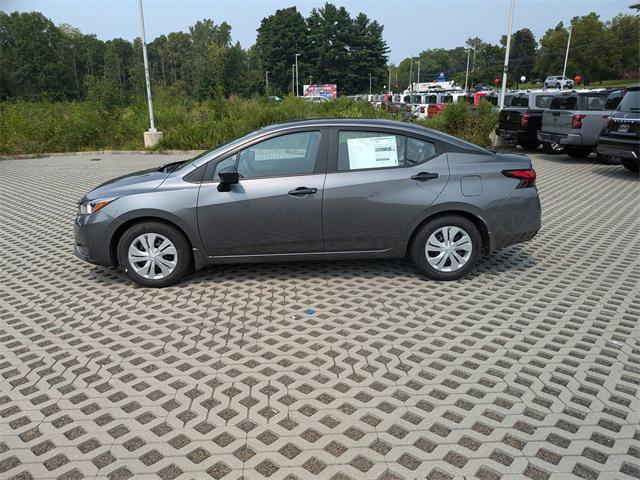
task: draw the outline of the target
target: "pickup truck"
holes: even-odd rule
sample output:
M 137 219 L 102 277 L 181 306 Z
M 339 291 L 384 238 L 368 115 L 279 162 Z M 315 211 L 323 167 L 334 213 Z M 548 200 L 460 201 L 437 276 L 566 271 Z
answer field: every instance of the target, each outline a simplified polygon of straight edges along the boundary
M 605 125 L 622 97 L 622 91 L 587 91 L 585 92 L 573 92 L 556 96 L 551 102 L 550 108 L 543 113 L 541 129 L 537 134 L 538 140 L 544 144 L 551 144 L 556 143 L 564 146 L 567 154 L 575 158 L 584 158 L 593 152 L 599 136 Z
M 514 95 L 511 99 L 509 107 L 503 108 L 499 115 L 499 122 L 497 127 L 495 133 L 502 138 L 508 143 L 516 143 L 525 149 L 534 149 L 538 147 L 540 143 L 537 137 L 538 130 L 540 129 L 544 110 L 548 109 L 552 100 L 559 93 L 549 92 L 524 92 Z M 549 153 L 554 151 L 553 147 L 548 146 L 544 149 Z
M 639 173 L 640 141 L 640 86 L 628 88 L 615 112 L 611 116 L 605 128 L 598 141 L 597 151 L 600 156 L 619 158 L 623 166 L 632 172 Z

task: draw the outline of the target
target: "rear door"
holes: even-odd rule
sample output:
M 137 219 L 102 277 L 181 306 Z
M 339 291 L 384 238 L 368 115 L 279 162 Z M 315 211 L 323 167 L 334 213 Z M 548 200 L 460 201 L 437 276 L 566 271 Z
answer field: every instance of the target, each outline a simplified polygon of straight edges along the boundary
M 371 128 L 342 128 L 332 130 L 329 154 L 328 171 L 325 183 L 322 218 L 326 249 L 329 252 L 360 251 L 384 251 L 398 246 L 406 237 L 408 230 L 429 205 L 435 201 L 448 181 L 449 171 L 444 145 L 439 142 L 420 136 L 405 135 L 400 131 Z
M 241 149 L 235 151 L 225 158 L 211 163 L 200 189 L 198 203 L 198 225 L 207 256 L 236 256 L 320 252 L 324 250 L 321 215 L 323 187 L 326 169 L 326 136 L 322 129 L 310 129 L 286 134 L 280 133 L 265 139 L 257 140 Z M 221 189 L 217 173 L 221 168 L 235 165 L 241 176 L 238 184 Z

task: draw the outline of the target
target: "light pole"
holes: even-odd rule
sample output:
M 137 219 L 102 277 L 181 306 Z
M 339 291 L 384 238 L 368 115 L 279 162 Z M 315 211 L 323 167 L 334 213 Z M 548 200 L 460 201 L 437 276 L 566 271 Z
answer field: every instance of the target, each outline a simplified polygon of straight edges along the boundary
M 499 106 L 500 110 L 504 108 L 504 104 L 506 89 L 507 75 L 508 71 L 509 55 L 511 39 L 513 17 L 515 5 L 515 0 L 511 0 L 511 4 L 509 14 L 507 36 L 507 43 L 506 47 L 504 65 L 502 83 L 502 94 L 500 99 Z
M 391 67 L 389 67 L 388 72 L 388 82 L 389 92 L 390 94 L 392 90 L 391 85 Z
M 413 61 L 413 57 L 411 57 L 410 68 L 409 86 L 409 91 L 412 92 L 413 92 L 412 83 L 412 77 Z
M 469 68 L 469 64 L 471 48 L 468 49 L 466 68 L 465 85 L 464 91 L 467 92 L 468 88 L 468 84 Z
M 372 93 L 372 75 L 373 74 L 369 73 L 369 95 L 373 94 Z
M 420 60 L 417 60 L 417 81 L 418 87 L 419 89 L 420 79 L 420 68 L 421 64 Z
M 295 84 L 296 96 L 299 96 L 299 85 L 298 87 L 299 79 L 298 60 L 298 56 L 302 55 L 296 52 L 295 57 Z
M 567 44 L 565 57 L 563 71 L 563 80 L 561 83 L 561 90 L 563 89 L 564 85 L 564 78 L 566 74 L 566 70 L 567 64 L 570 45 L 572 32 L 572 26 L 569 26 L 569 34 Z
M 143 11 L 142 0 L 138 0 L 140 21 L 141 27 L 143 56 L 145 75 L 146 86 L 150 124 L 150 130 L 144 133 L 144 141 L 145 147 L 153 147 L 163 138 L 163 132 L 158 132 L 155 127 L 150 81 L 150 77 L 148 64 L 146 44 L 146 40 Z
M 295 65 L 292 65 L 292 93 L 294 92 L 295 86 Z
M 269 92 L 268 74 L 270 72 L 266 71 L 265 72 L 265 83 L 266 85 L 265 90 L 267 97 Z

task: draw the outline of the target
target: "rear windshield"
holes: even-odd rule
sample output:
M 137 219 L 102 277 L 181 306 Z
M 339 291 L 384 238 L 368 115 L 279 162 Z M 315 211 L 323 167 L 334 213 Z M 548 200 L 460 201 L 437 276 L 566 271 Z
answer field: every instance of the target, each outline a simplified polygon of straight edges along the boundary
M 635 90 L 633 91 L 628 91 L 624 96 L 618 108 L 619 111 L 628 112 L 640 112 L 640 91 Z
M 517 97 L 513 97 L 513 98 L 510 105 L 513 107 L 528 107 L 528 97 L 526 96 L 515 96 Z
M 577 96 L 558 96 L 553 98 L 550 105 L 550 109 L 563 110 L 572 110 L 576 109 L 577 103 Z
M 555 96 L 549 95 L 541 95 L 535 97 L 535 104 L 536 108 L 546 109 L 550 107 L 551 104 L 554 97 Z

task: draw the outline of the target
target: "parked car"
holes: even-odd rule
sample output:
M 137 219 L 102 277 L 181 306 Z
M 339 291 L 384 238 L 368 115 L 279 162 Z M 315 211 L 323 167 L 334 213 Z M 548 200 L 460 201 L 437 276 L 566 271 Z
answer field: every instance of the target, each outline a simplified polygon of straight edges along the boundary
M 603 132 L 598 139 L 597 152 L 601 155 L 620 159 L 623 166 L 633 172 L 639 172 L 640 142 L 640 86 L 628 88 L 617 108 L 611 115 Z
M 572 89 L 574 85 L 573 80 L 565 76 L 548 76 L 544 82 L 544 88 L 546 89 L 550 88 L 563 89 L 567 88 L 568 89 Z
M 550 107 L 551 102 L 556 94 L 549 92 L 523 92 L 509 96 L 505 96 L 505 100 L 509 97 L 510 106 L 503 108 L 499 115 L 499 123 L 495 133 L 502 138 L 508 143 L 516 143 L 525 149 L 535 149 L 539 146 L 540 142 L 536 136 L 541 126 L 543 112 Z
M 82 197 L 75 223 L 75 254 L 85 261 L 106 266 L 120 266 L 133 281 L 146 287 L 161 287 L 177 283 L 188 271 L 212 264 L 272 261 L 299 261 L 410 257 L 423 275 L 436 280 L 459 280 L 473 268 L 482 254 L 532 238 L 541 227 L 541 208 L 531 162 L 525 155 L 497 154 L 444 133 L 397 121 L 353 119 L 316 119 L 273 125 L 256 131 L 193 158 L 111 180 Z
M 613 113 L 614 104 L 617 108 L 616 99 L 619 103 L 620 96 L 619 92 L 614 92 L 612 102 L 606 103 L 609 96 L 613 92 L 601 91 L 584 91 L 559 95 L 553 98 L 549 109 L 543 112 L 541 128 L 537 135 L 538 140 L 546 145 L 555 143 L 565 147 L 566 153 L 575 158 L 584 158 L 593 152 L 599 136 L 609 116 Z M 605 111 L 605 104 L 611 109 Z
M 319 103 L 331 101 L 328 98 L 320 95 L 311 95 L 309 96 L 304 96 L 302 97 L 304 101 L 315 103 Z

